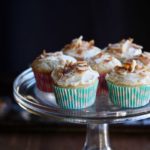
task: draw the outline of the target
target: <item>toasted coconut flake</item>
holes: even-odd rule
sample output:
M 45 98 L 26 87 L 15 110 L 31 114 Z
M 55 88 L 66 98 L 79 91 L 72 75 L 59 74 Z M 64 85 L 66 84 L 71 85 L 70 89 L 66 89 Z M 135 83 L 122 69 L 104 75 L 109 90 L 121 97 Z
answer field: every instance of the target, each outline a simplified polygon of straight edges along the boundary
M 112 44 L 108 44 L 108 48 L 107 49 L 112 53 L 120 53 L 125 52 L 131 47 L 135 48 L 136 49 L 140 49 L 144 48 L 140 45 L 138 45 L 132 42 L 135 40 L 133 38 L 129 38 L 127 39 L 123 39 L 118 43 Z
M 86 66 L 84 67 L 78 67 L 76 68 L 80 71 L 85 71 L 89 68 Z
M 146 65 L 150 64 L 150 57 L 147 55 L 142 54 L 137 58 L 145 65 Z
M 85 61 L 77 61 L 77 64 L 83 66 L 83 65 L 87 65 L 87 62 Z
M 137 64 L 135 60 L 133 60 L 131 64 L 131 72 L 134 72 L 135 68 Z
M 49 52 L 47 53 L 45 49 L 44 49 L 41 55 L 36 58 L 36 59 L 40 59 L 38 60 L 43 59 L 50 56 L 61 56 L 62 54 L 62 52 L 57 51 L 59 52 L 53 52 L 55 53 Z
M 89 43 L 89 47 L 90 47 L 94 46 L 95 42 L 94 40 L 90 40 Z
M 83 36 L 80 36 L 77 40 L 76 38 L 76 42 L 75 42 L 77 46 L 81 46 L 82 44 L 82 42 Z
M 77 54 L 82 54 L 84 52 L 80 49 L 78 49 L 77 52 Z
M 73 39 L 71 43 L 64 46 L 64 47 L 63 51 L 66 52 L 70 50 L 74 50 L 72 49 L 77 50 L 76 53 L 80 55 L 81 53 L 82 55 L 82 52 L 89 49 L 94 46 L 95 43 L 94 40 L 90 40 L 89 42 L 87 41 L 83 41 L 83 36 L 78 37 L 80 38 Z
M 106 59 L 105 58 L 104 63 L 107 63 L 111 61 L 110 59 Z
M 93 57 L 92 56 L 92 60 L 94 60 L 102 57 L 103 55 L 103 53 L 101 52 L 99 53 Z
M 134 39 L 130 37 L 126 40 L 128 40 L 132 43 L 134 40 Z
M 136 43 L 132 43 L 132 47 L 138 49 L 143 49 L 143 46 L 135 44 Z
M 68 73 L 74 70 L 75 70 L 79 73 L 80 73 L 87 70 L 88 69 L 88 65 L 86 61 L 79 61 L 75 63 L 70 62 L 72 63 L 67 62 L 69 63 L 66 63 L 66 64 L 63 69 L 63 71 L 60 71 L 63 75 Z
M 143 69 L 143 67 L 138 65 L 136 62 L 136 60 L 132 60 L 132 62 L 128 62 L 123 64 L 123 66 L 119 66 L 115 67 L 115 71 L 120 74 L 124 74 L 126 71 L 126 73 L 129 72 L 134 72 L 135 70 L 139 70 Z

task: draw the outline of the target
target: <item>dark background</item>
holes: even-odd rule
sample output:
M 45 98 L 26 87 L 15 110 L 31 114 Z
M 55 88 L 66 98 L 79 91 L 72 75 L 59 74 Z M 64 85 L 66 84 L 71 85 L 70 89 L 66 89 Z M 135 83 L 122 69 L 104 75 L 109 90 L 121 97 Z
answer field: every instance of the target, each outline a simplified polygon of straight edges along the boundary
M 124 38 L 133 37 L 135 40 L 135 42 L 144 46 L 144 50 L 149 51 L 149 45 L 150 25 L 149 21 L 150 17 L 148 1 L 124 0 L 53 0 L 7 0 L 2 3 L 2 24 L 2 40 L 0 66 L 0 87 L 4 87 L 0 91 L 0 95 L 11 94 L 12 83 L 14 79 L 20 72 L 29 67 L 34 58 L 42 52 L 42 49 L 46 49 L 49 51 L 57 51 L 61 49 L 64 45 L 72 40 L 72 39 L 83 35 L 85 40 L 95 39 L 96 45 L 101 48 L 105 47 L 109 42 L 116 42 Z
M 110 42 L 116 42 L 124 38 L 133 37 L 136 43 L 143 45 L 145 51 L 149 51 L 150 20 L 149 5 L 149 0 L 93 0 L 4 0 L 1 4 L 1 12 L 2 16 L 0 26 L 1 30 L 0 43 L 0 47 L 1 51 L 0 56 L 0 133 L 0 145 L 2 150 L 8 150 L 12 149 L 19 150 L 23 149 L 34 150 L 34 149 L 41 150 L 50 148 L 54 150 L 63 149 L 81 149 L 85 139 L 85 126 L 69 124 L 60 122 L 56 122 L 53 120 L 47 120 L 31 114 L 24 110 L 15 103 L 12 92 L 12 84 L 16 76 L 29 67 L 35 57 L 41 53 L 43 48 L 49 51 L 58 51 L 67 43 L 71 41 L 72 39 L 83 35 L 85 40 L 94 39 L 98 47 L 103 48 Z M 113 147 L 123 150 L 128 149 L 137 150 L 142 149 L 146 150 L 150 149 L 149 145 L 150 141 L 150 119 L 129 123 L 110 125 L 110 134 Z M 8 104 L 4 112 L 2 112 L 3 104 Z

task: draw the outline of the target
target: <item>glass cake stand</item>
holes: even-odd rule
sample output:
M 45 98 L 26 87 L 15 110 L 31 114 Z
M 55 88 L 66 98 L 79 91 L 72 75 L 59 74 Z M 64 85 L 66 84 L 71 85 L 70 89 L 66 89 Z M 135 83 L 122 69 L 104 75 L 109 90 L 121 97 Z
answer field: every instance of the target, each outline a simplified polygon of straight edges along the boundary
M 108 124 L 113 123 L 118 123 L 126 121 L 134 121 L 149 118 L 150 116 L 150 104 L 147 105 L 143 107 L 134 109 L 122 109 L 118 107 L 113 106 L 113 104 L 112 104 L 107 96 L 101 96 L 96 98 L 96 101 L 94 105 L 88 108 L 79 110 L 68 110 L 62 109 L 56 104 L 55 97 L 53 93 L 46 93 L 39 91 L 36 87 L 34 76 L 31 68 L 29 68 L 19 75 L 14 82 L 13 89 L 14 96 L 17 102 L 21 107 L 30 112 L 37 115 L 44 116 L 50 118 L 54 118 L 60 121 L 62 121 L 80 124 L 87 124 L 87 132 L 85 144 L 83 148 L 83 150 L 111 150 L 111 148 L 109 144 L 108 131 Z

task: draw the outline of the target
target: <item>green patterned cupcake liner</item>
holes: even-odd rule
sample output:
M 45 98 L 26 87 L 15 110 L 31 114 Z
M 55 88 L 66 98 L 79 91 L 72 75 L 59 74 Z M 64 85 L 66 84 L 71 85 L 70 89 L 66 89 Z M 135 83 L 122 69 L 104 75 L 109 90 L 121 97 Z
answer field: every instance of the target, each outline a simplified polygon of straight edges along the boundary
M 143 106 L 149 103 L 150 97 L 150 86 L 148 85 L 144 85 L 132 87 L 130 86 L 125 86 L 117 85 L 109 81 L 107 81 L 108 88 L 109 94 L 109 96 L 114 105 L 119 106 L 123 108 L 134 108 Z
M 61 87 L 54 85 L 54 92 L 56 97 L 56 101 L 58 105 L 62 108 L 67 109 L 80 109 L 88 107 L 92 105 L 93 104 L 94 104 L 96 98 L 96 94 L 98 83 L 98 79 L 94 84 L 86 87 L 74 88 L 69 88 Z

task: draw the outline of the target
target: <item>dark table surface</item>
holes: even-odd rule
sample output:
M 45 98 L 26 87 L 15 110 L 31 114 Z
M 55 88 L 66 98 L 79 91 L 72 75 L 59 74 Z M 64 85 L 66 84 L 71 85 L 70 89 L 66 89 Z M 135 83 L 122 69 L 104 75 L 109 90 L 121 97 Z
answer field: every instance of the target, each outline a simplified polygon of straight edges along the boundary
M 1 108 L 3 108 L 3 102 L 6 102 L 8 105 L 8 109 L 5 111 L 1 111 L 0 116 L 0 150 L 71 150 L 81 150 L 84 144 L 86 133 L 86 125 L 79 125 L 64 123 L 57 122 L 54 120 L 46 120 L 45 118 L 41 118 L 37 116 L 32 115 L 22 109 L 17 105 L 7 98 L 3 98 L 1 101 Z M 150 150 L 150 121 L 149 119 L 143 120 L 136 122 L 125 123 L 123 124 L 110 125 L 110 140 L 113 150 Z
M 86 127 L 84 126 L 72 125 L 66 124 L 60 125 L 50 124 L 49 127 L 47 125 L 42 127 L 43 126 L 37 126 L 37 128 L 35 124 L 32 128 L 27 126 L 22 126 L 22 129 L 14 126 L 14 131 L 13 129 L 1 128 L 0 133 L 1 131 L 0 138 L 0 150 L 81 150 L 84 144 L 86 131 Z M 139 126 L 132 126 L 112 125 L 114 126 L 110 126 L 110 140 L 113 150 L 150 150 L 150 128 L 149 126 L 145 127 Z

